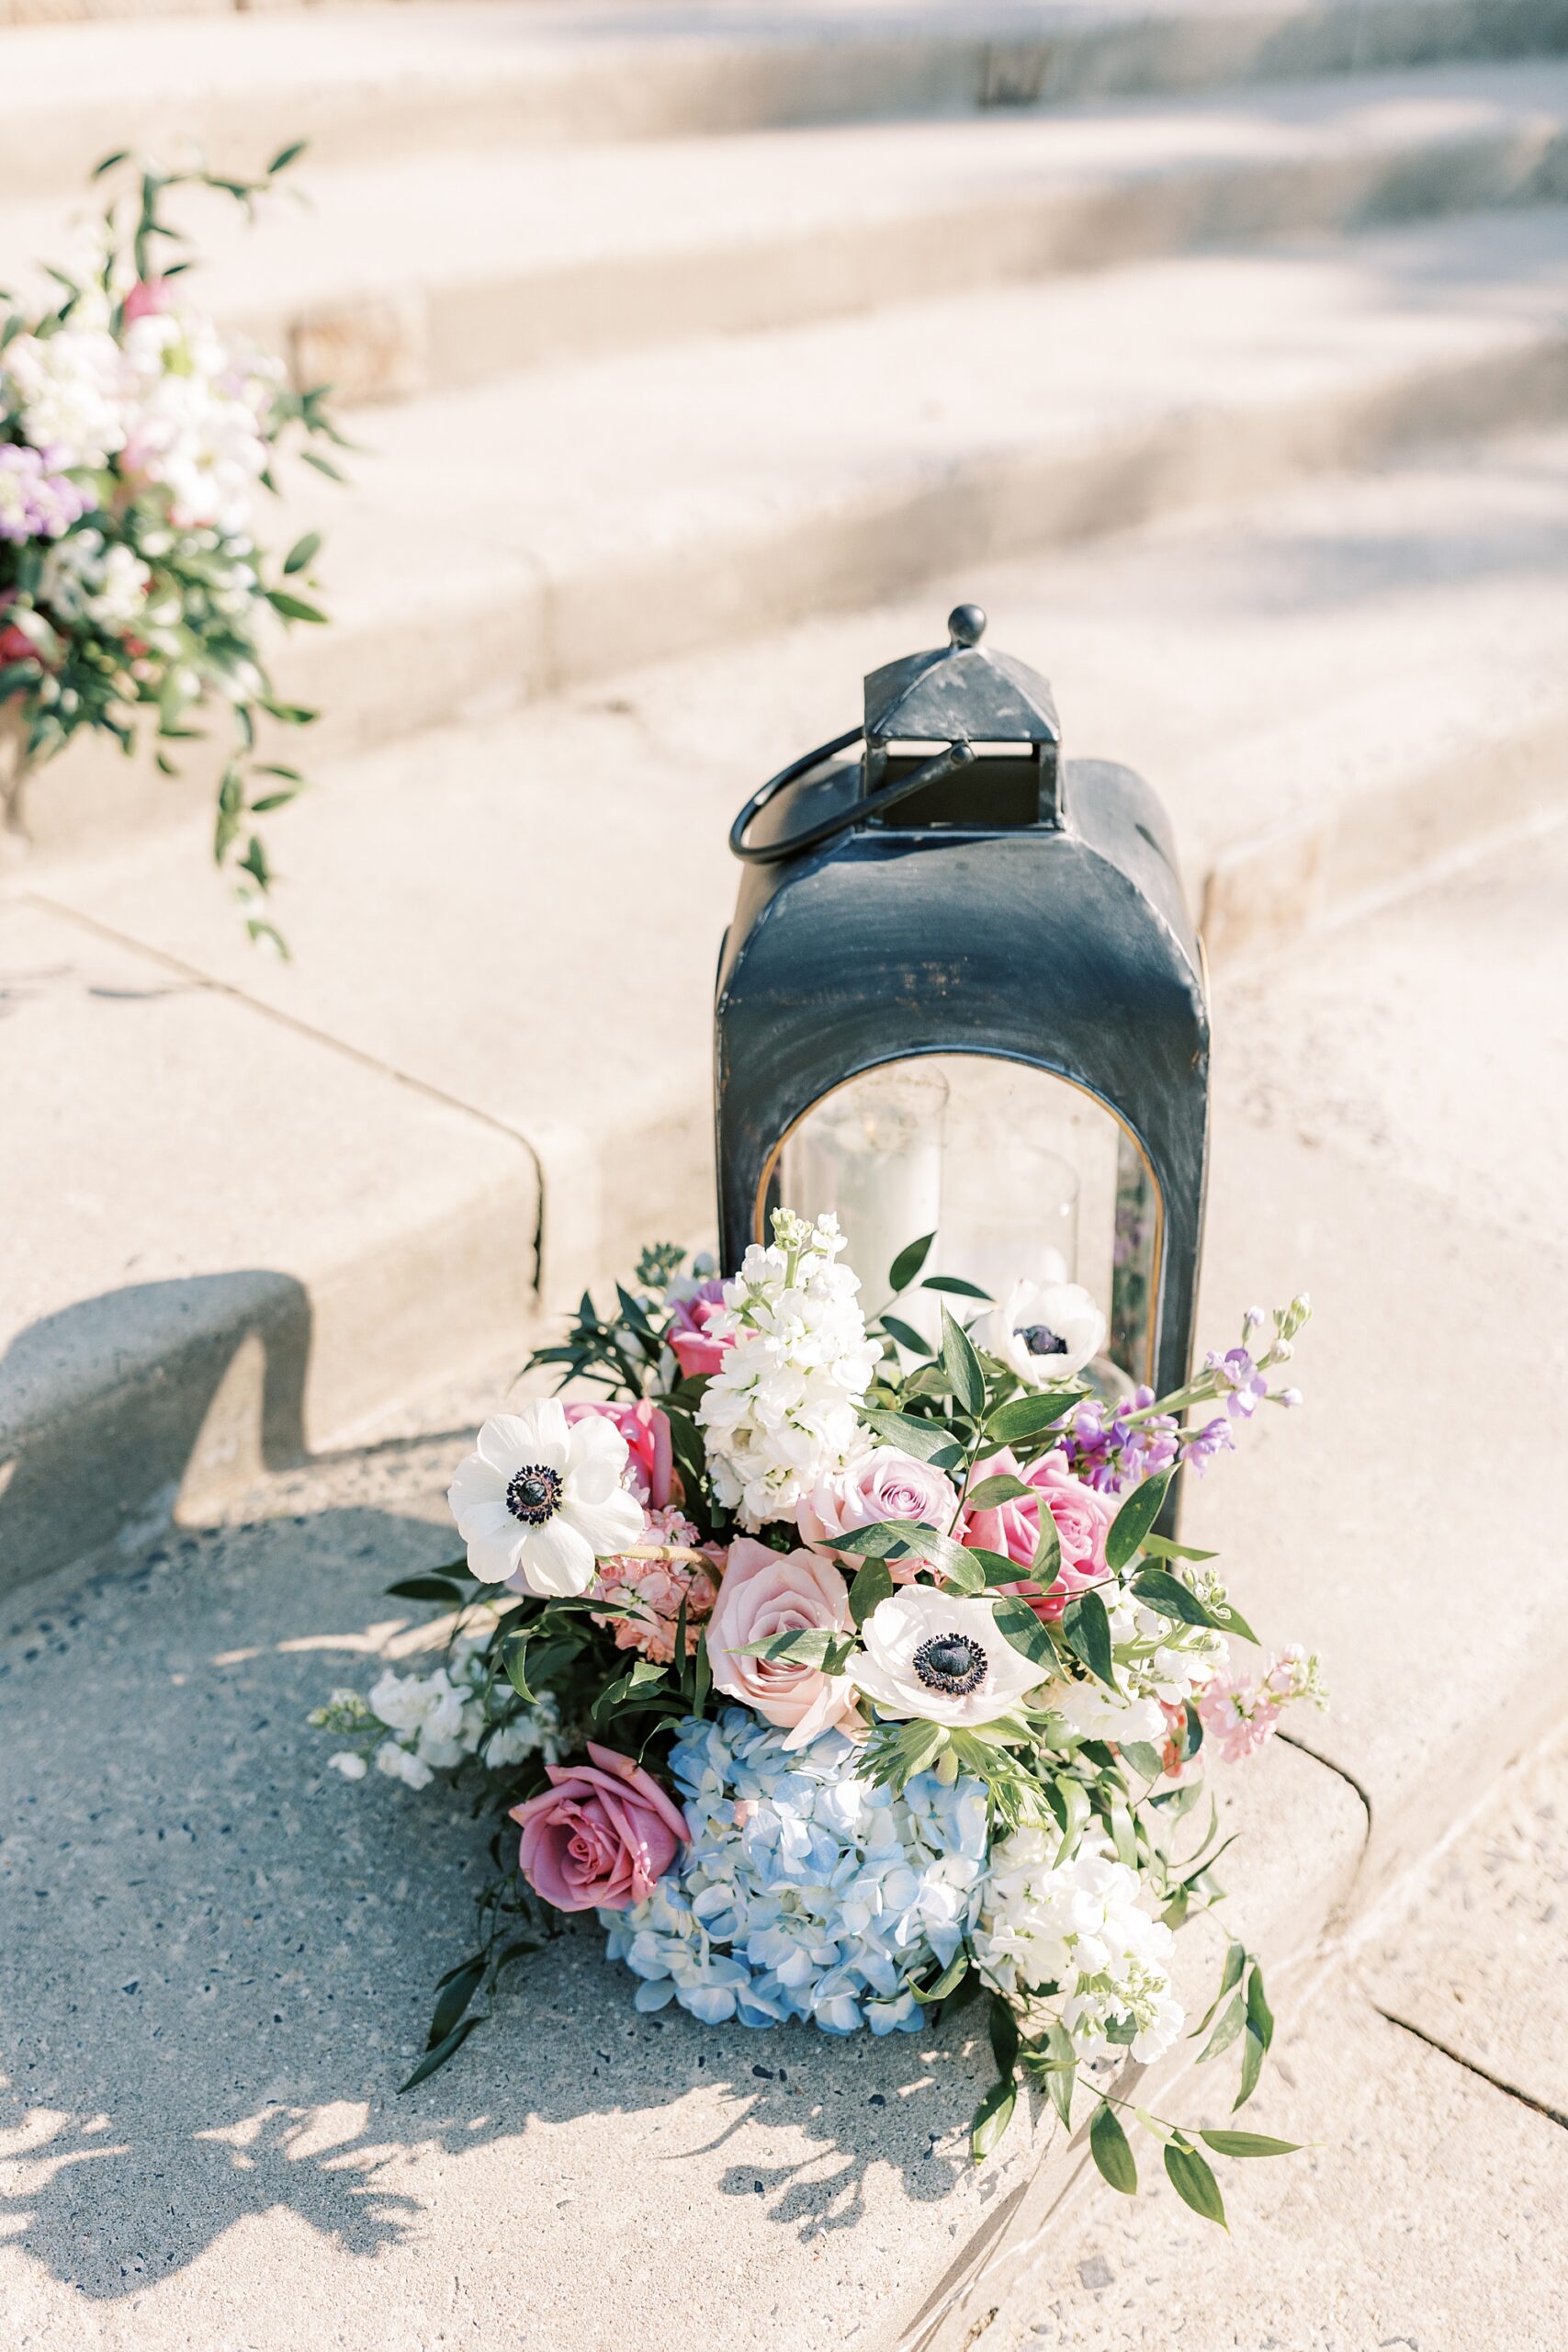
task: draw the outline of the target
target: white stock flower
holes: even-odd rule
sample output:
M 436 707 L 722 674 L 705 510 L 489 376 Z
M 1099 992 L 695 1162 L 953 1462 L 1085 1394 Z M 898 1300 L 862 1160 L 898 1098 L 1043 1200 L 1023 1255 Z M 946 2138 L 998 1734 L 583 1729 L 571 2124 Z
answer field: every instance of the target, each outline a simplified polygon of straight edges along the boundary
M 433 1778 L 432 1768 L 409 1748 L 402 1747 L 395 1740 L 388 1739 L 377 1749 L 375 1760 L 378 1770 L 388 1776 L 400 1781 L 412 1789 L 420 1790 L 427 1786 Z
M 1170 2047 L 1184 2022 L 1183 2012 L 1171 1989 L 1168 1964 L 1175 1942 L 1170 1929 L 1139 1908 L 1137 1874 L 1099 1848 L 1087 1845 L 1066 1862 L 1055 1865 L 1057 1834 L 1026 1826 L 994 1847 L 982 1914 L 972 1941 L 984 1977 L 1010 1999 L 1054 1984 L 1062 1997 L 1061 2020 L 1086 2056 L 1105 2047 L 1110 2026 L 1139 2063 L 1150 2064 Z
M 25 440 L 50 457 L 56 469 L 102 468 L 125 441 L 124 409 L 128 387 L 125 356 L 106 327 L 68 324 L 49 336 L 16 336 L 5 350 L 2 377 L 19 413 Z
M 800 1502 L 820 1480 L 855 1456 L 866 1442 L 857 1416 L 878 1360 L 856 1300 L 858 1278 L 835 1261 L 845 1244 L 833 1216 L 824 1216 L 812 1227 L 790 1212 L 777 1212 L 773 1246 L 749 1248 L 739 1273 L 725 1285 L 725 1311 L 711 1321 L 710 1334 L 734 1342 L 708 1381 L 697 1416 L 705 1431 L 716 1496 L 750 1531 L 773 1520 L 793 1519 Z
M 996 1626 L 993 1605 L 985 1600 L 948 1594 L 922 1585 L 908 1585 L 880 1603 L 861 1630 L 865 1651 L 850 1666 L 851 1678 L 886 1717 L 918 1719 L 959 1727 L 987 1723 L 1010 1712 L 1018 1699 L 1047 1679 L 1047 1670 L 1032 1663 L 1010 1644 Z
M 589 1414 L 569 1425 L 561 1404 L 552 1397 L 488 1419 L 478 1435 L 477 1449 L 460 1464 L 446 1498 L 467 1548 L 470 1571 L 483 1582 L 503 1582 L 543 1598 L 580 1594 L 593 1581 L 597 1558 L 622 1554 L 637 1542 L 645 1525 L 643 1508 L 621 1483 L 629 1455 L 626 1441 L 606 1416 Z
M 337 1770 L 345 1780 L 355 1781 L 365 1778 L 368 1770 L 365 1758 L 352 1749 L 336 1752 L 327 1759 L 329 1768 Z
M 981 1321 L 973 1334 L 982 1348 L 1008 1365 L 1019 1379 L 1036 1388 L 1065 1381 L 1081 1370 L 1100 1351 L 1106 1334 L 1106 1318 L 1089 1293 L 1078 1283 L 1016 1281 L 1008 1296 Z
M 45 560 L 39 590 L 40 600 L 63 618 L 83 616 L 108 632 L 119 632 L 141 616 L 152 574 L 127 545 L 118 542 L 107 548 L 102 533 L 90 528 L 72 533 L 51 548 Z
M 134 321 L 125 333 L 126 363 L 132 387 L 132 407 L 125 440 L 124 468 L 168 490 L 171 517 L 180 529 L 217 529 L 231 535 L 245 532 L 251 523 L 253 490 L 266 467 L 266 446 L 259 420 L 273 394 L 258 392 L 260 379 L 251 363 L 235 358 L 210 322 L 196 313 L 171 311 L 147 313 Z

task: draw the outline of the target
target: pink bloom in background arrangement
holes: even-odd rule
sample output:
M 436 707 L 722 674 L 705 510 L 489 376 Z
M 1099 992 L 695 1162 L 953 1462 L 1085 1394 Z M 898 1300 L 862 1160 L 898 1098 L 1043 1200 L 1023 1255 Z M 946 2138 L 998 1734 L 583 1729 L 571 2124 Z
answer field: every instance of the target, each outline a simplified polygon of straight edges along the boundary
M 636 1610 L 633 1617 L 594 1612 L 594 1622 L 611 1631 L 618 1647 L 634 1650 L 660 1666 L 672 1662 L 682 1602 L 686 1612 L 685 1655 L 694 1656 L 716 1601 L 724 1555 L 717 1545 L 698 1548 L 698 1531 L 673 1509 L 650 1511 L 642 1548 L 673 1547 L 661 1557 L 624 1555 L 600 1561 L 594 1593 Z
M 1040 1528 L 1039 1510 L 1043 1505 L 1056 1529 L 1062 1569 L 1047 1592 L 1026 1580 L 1010 1589 L 1045 1620 L 1059 1619 L 1072 1595 L 1105 1575 L 1105 1538 L 1117 1506 L 1073 1475 L 1064 1453 L 1054 1450 L 1024 1472 L 1010 1449 L 1004 1449 L 976 1468 L 974 1483 L 977 1487 L 985 1478 L 1003 1474 L 1023 1478 L 1035 1494 L 970 1513 L 962 1541 L 971 1548 L 995 1551 L 1026 1566 L 1033 1561 Z
M 665 1338 L 684 1378 L 706 1377 L 717 1370 L 733 1341 L 733 1338 L 714 1336 L 709 1326 L 724 1310 L 724 1283 L 716 1275 L 691 1286 L 687 1294 L 674 1300 L 674 1312 Z
M 748 1705 L 769 1723 L 787 1730 L 785 1747 L 795 1750 L 829 1728 L 854 1730 L 859 1725 L 854 1688 L 844 1677 L 830 1677 L 808 1664 L 742 1655 L 750 1646 L 785 1633 L 815 1630 L 841 1635 L 852 1630 L 847 1584 L 836 1566 L 818 1554 L 801 1549 L 784 1555 L 751 1538 L 733 1541 L 706 1636 L 715 1688 Z
M 588 1401 L 566 1402 L 564 1408 L 569 1424 L 594 1415 L 606 1419 L 618 1430 L 628 1448 L 629 1460 L 626 1481 L 629 1491 L 649 1510 L 663 1510 L 670 1506 L 676 1491 L 670 1427 L 667 1416 L 659 1407 L 643 1400 L 630 1404 Z
M 910 1521 L 946 1533 L 957 1514 L 958 1496 L 950 1477 L 897 1448 L 879 1445 L 854 1463 L 819 1481 L 796 1511 L 799 1533 L 811 1546 L 831 1552 L 837 1539 L 866 1526 L 895 1520 Z M 912 1580 L 923 1564 L 914 1555 L 888 1565 L 895 1582 Z
M 648 1897 L 689 1836 L 684 1816 L 651 1777 L 628 1758 L 590 1741 L 587 1765 L 547 1767 L 551 1787 L 513 1809 L 510 1816 L 521 1826 L 520 1870 L 533 1891 L 561 1910 L 624 1909 Z

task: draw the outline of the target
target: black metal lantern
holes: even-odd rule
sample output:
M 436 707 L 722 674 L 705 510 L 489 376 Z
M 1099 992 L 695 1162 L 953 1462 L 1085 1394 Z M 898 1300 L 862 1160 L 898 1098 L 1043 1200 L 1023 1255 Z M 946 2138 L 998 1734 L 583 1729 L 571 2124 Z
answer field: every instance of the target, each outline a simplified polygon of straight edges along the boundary
M 1172 1390 L 1188 1375 L 1204 1193 L 1209 1026 L 1201 952 L 1181 893 L 1168 822 L 1150 788 L 1125 766 L 1063 758 L 1050 687 L 1024 664 L 983 647 L 984 613 L 964 605 L 950 616 L 950 645 L 885 666 L 865 679 L 863 724 L 791 764 L 748 802 L 730 837 L 747 869 L 719 963 L 716 1007 L 717 1166 L 724 1264 L 733 1267 L 779 1200 L 805 1214 L 837 1211 L 870 1309 L 886 1303 L 892 1254 L 925 1231 L 939 1234 L 931 1268 L 970 1277 L 1003 1297 L 1015 1280 L 1076 1280 L 1093 1293 L 1109 1318 L 1104 1378 Z

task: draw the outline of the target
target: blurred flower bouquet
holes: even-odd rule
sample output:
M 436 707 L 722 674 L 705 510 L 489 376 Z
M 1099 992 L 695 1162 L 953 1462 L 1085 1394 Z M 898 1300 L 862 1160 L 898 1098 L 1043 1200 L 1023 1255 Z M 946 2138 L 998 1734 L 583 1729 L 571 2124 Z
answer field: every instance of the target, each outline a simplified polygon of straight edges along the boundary
M 174 772 L 166 744 L 194 740 L 197 707 L 214 702 L 231 713 L 234 739 L 219 783 L 215 854 L 220 866 L 231 860 L 252 936 L 283 944 L 257 910 L 272 876 L 254 820 L 292 798 L 304 783 L 297 769 L 256 760 L 258 718 L 303 726 L 315 713 L 276 699 L 266 678 L 267 645 L 276 623 L 321 623 L 326 616 L 301 591 L 320 540 L 310 534 L 275 563 L 256 543 L 257 492 L 275 491 L 274 456 L 289 438 L 339 440 L 322 391 L 288 390 L 278 361 L 243 348 L 183 300 L 179 282 L 192 262 L 168 254 L 186 241 L 162 216 L 168 191 L 192 184 L 218 191 L 252 211 L 299 154 L 299 145 L 283 150 L 259 182 L 134 167 L 135 194 L 110 204 L 79 267 L 48 269 L 59 291 L 51 306 L 31 315 L 0 294 L 0 774 L 6 829 L 17 833 L 25 779 L 85 728 L 109 733 L 129 755 L 144 719 L 157 739 L 159 768 Z M 306 446 L 305 461 L 333 476 L 332 460 Z M 128 164 L 119 154 L 99 164 L 96 179 Z
M 1127 1389 L 1103 1357 L 1104 1318 L 1077 1285 L 1019 1286 L 1000 1306 L 959 1279 L 922 1275 L 930 1239 L 902 1253 L 893 1287 L 948 1293 L 932 1346 L 891 1310 L 867 1328 L 835 1223 L 783 1214 L 728 1283 L 672 1250 L 651 1250 L 608 1317 L 584 1297 L 570 1336 L 528 1366 L 604 1394 L 528 1401 L 487 1421 L 449 1489 L 466 1559 L 390 1589 L 449 1612 L 443 1663 L 334 1696 L 311 1721 L 343 1739 L 331 1762 L 352 1780 L 377 1769 L 418 1789 L 442 1770 L 477 1770 L 519 1841 L 497 1834 L 477 1948 L 445 1979 L 413 2085 L 459 2049 L 497 1977 L 561 1912 L 595 1911 L 646 2011 L 675 2002 L 705 2023 L 813 2023 L 828 2032 L 918 2030 L 935 2006 L 986 1996 L 998 2076 L 975 2118 L 978 2157 L 1006 2131 L 1022 2079 L 1035 2081 L 1069 2124 L 1079 2083 L 1092 2086 L 1091 2148 L 1102 2174 L 1124 2190 L 1137 2177 L 1123 2113 L 1161 2143 L 1169 2179 L 1200 2214 L 1224 2219 L 1207 2154 L 1278 2154 L 1290 2144 L 1235 2131 L 1187 2132 L 1117 2094 L 1119 2062 L 1159 2059 L 1186 2023 L 1168 1973 L 1174 1927 L 1219 1898 L 1214 1808 L 1201 1829 L 1201 1754 L 1250 1755 L 1298 1701 L 1322 1702 L 1315 1660 L 1288 1649 L 1249 1679 L 1229 1658 L 1230 1638 L 1256 1639 L 1208 1562 L 1157 1531 L 1173 1476 L 1214 1457 L 1258 1407 L 1300 1401 L 1269 1383 L 1307 1316 L 1307 1303 L 1247 1317 L 1242 1341 L 1166 1399 Z M 1257 2083 L 1272 2022 L 1256 1960 L 1230 1940 L 1202 2057 L 1242 2045 L 1238 2108 Z

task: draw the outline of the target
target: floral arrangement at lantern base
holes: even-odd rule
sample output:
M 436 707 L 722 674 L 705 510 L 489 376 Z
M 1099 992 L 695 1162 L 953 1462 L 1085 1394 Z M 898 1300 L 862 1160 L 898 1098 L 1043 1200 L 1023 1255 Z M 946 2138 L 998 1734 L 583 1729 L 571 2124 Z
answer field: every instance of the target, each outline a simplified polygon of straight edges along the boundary
M 1008 2128 L 1021 2081 L 1042 2086 L 1065 2123 L 1088 2111 L 1095 2162 L 1119 2189 L 1137 2178 L 1122 2109 L 1160 2144 L 1167 2177 L 1195 2211 L 1224 2219 L 1210 2156 L 1285 2153 L 1290 2144 L 1240 2131 L 1186 2131 L 1119 2099 L 1103 2060 L 1161 2057 L 1187 2027 L 1169 1973 L 1174 1928 L 1219 1901 L 1213 1810 L 1200 1829 L 1203 1756 L 1256 1753 L 1292 1703 L 1323 1702 L 1317 1661 L 1291 1647 L 1247 1677 L 1230 1648 L 1256 1639 L 1205 1555 L 1158 1532 L 1173 1479 L 1217 1457 L 1258 1408 L 1301 1402 L 1269 1377 L 1291 1354 L 1308 1304 L 1247 1317 L 1242 1340 L 1167 1398 L 1115 1382 L 1094 1300 L 1072 1283 L 996 1302 L 944 1275 L 940 1342 L 925 1351 L 897 1302 L 920 1280 L 931 1238 L 901 1254 L 887 1311 L 868 1326 L 834 1221 L 780 1213 L 731 1282 L 659 1248 L 604 1317 L 586 1297 L 568 1338 L 529 1360 L 573 1396 L 533 1398 L 488 1420 L 449 1489 L 465 1558 L 390 1589 L 448 1613 L 445 1662 L 423 1676 L 385 1673 L 366 1696 L 342 1690 L 310 1719 L 344 1741 L 330 1761 L 351 1780 L 376 1770 L 420 1788 L 443 1770 L 479 1776 L 491 1806 L 516 1826 L 516 1856 L 480 1896 L 479 1945 L 444 1980 L 412 2087 L 460 2049 L 501 1974 L 567 1913 L 594 1913 L 644 2011 L 676 2004 L 705 2023 L 895 2033 L 978 1994 L 999 2070 L 975 2119 L 973 2152 L 983 2158 Z M 1230 1939 L 1201 2060 L 1240 2046 L 1239 2108 L 1255 2088 L 1273 2027 L 1257 1959 Z

